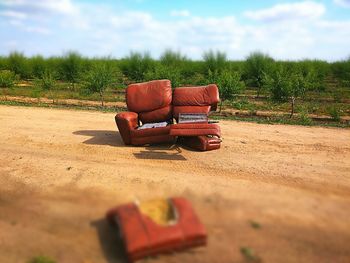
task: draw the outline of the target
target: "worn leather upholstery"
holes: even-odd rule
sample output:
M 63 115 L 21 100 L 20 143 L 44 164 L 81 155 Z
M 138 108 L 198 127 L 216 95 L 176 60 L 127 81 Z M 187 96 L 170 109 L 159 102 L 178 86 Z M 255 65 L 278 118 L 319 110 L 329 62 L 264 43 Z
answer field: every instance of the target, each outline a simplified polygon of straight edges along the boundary
M 204 135 L 200 136 L 184 137 L 181 137 L 180 143 L 193 149 L 195 149 L 201 151 L 209 151 L 219 149 L 221 144 L 221 139 L 216 137 L 211 137 Z
M 171 125 L 170 134 L 170 135 L 177 136 L 194 136 L 207 135 L 211 135 L 219 137 L 221 137 L 221 132 L 220 128 L 217 124 L 199 123 L 186 123 L 184 124 L 175 124 Z
M 180 113 L 204 113 L 209 114 L 210 111 L 216 110 L 217 105 L 220 100 L 219 95 L 218 88 L 214 83 L 206 86 L 192 87 L 186 87 L 176 88 L 173 93 L 173 116 L 177 121 Z M 216 124 L 200 123 L 186 124 L 176 124 L 171 126 L 170 135 L 179 136 L 181 141 L 186 145 L 192 148 L 203 151 L 211 150 L 220 148 L 221 138 L 221 132 L 220 127 Z M 206 135 L 212 136 L 210 138 Z
M 157 143 L 166 142 L 171 142 L 173 141 L 175 137 L 170 135 L 170 126 L 165 126 L 167 127 L 163 127 L 148 129 L 139 130 L 135 129 L 131 130 L 131 140 L 133 145 L 140 145 Z
M 140 122 L 145 123 L 167 121 L 173 118 L 177 120 L 180 113 L 204 113 L 208 114 L 211 110 L 215 110 L 216 106 L 219 101 L 219 94 L 217 86 L 213 84 L 205 86 L 176 88 L 172 92 L 170 80 L 158 80 L 153 81 L 129 85 L 126 90 L 126 100 L 129 112 L 118 113 L 115 119 L 122 138 L 125 144 L 140 145 L 175 141 L 175 137 L 186 137 L 186 141 L 195 148 L 201 150 L 207 149 L 209 150 L 220 146 L 220 139 L 208 139 L 207 135 L 221 137 L 220 127 L 215 124 L 202 123 L 186 124 L 175 124 L 160 128 L 156 128 L 141 130 L 136 129 Z
M 115 116 L 115 120 L 119 131 L 122 138 L 125 144 L 127 145 L 131 144 L 131 131 L 135 129 L 138 125 L 138 114 L 134 112 L 121 112 Z
M 139 114 L 139 118 L 143 123 L 154 122 L 159 122 L 169 120 L 172 116 L 172 109 L 171 105 L 172 101 L 172 93 L 171 84 L 169 80 L 156 80 L 148 82 L 133 84 L 129 85 L 126 90 L 126 99 L 128 110 Z
M 177 197 L 170 199 L 178 217 L 175 223 L 168 225 L 159 225 L 146 215 L 142 213 L 136 204 L 131 203 L 115 207 L 107 212 L 106 217 L 110 224 L 119 226 L 124 243 L 125 251 L 129 262 L 133 262 L 139 259 L 163 253 L 167 253 L 194 247 L 207 245 L 207 233 L 205 228 L 196 214 L 191 205 L 186 199 Z
M 170 127 L 158 128 L 139 130 L 136 129 L 140 121 L 143 123 L 168 121 L 168 120 L 172 119 L 172 108 L 171 104 L 172 100 L 172 92 L 170 80 L 158 80 L 153 81 L 129 85 L 126 90 L 126 101 L 129 112 L 123 112 L 116 115 L 115 119 L 122 138 L 125 144 L 140 145 L 156 143 L 170 142 L 174 140 L 175 137 L 169 135 Z
M 219 96 L 218 88 L 215 84 L 211 84 L 206 86 L 191 87 L 187 87 L 175 88 L 173 94 L 173 102 L 172 100 L 173 108 L 173 114 L 174 118 L 178 119 L 179 113 L 205 113 L 209 114 L 210 110 L 215 110 L 218 102 L 220 101 Z

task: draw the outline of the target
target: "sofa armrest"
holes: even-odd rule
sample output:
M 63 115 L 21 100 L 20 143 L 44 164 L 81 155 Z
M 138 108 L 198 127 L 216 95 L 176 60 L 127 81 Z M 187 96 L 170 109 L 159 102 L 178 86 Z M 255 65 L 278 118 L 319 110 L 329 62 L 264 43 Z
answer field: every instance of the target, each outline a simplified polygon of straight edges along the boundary
M 122 113 L 118 113 L 115 117 L 115 120 L 119 131 L 124 143 L 127 145 L 131 144 L 131 130 L 134 130 L 138 125 L 138 114 L 134 112 L 120 112 Z

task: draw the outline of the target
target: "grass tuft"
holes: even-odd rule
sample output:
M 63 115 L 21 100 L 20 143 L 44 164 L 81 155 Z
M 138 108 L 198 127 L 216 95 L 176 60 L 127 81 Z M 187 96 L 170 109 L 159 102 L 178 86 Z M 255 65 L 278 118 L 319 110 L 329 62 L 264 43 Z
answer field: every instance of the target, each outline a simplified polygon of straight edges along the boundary
M 250 221 L 250 224 L 252 228 L 256 229 L 260 229 L 261 228 L 261 224 L 255 221 Z
M 260 262 L 260 258 L 258 257 L 253 249 L 249 247 L 241 247 L 240 251 L 242 255 L 243 255 L 245 259 L 249 261 Z
M 57 262 L 53 259 L 47 256 L 36 256 L 34 257 L 27 262 L 29 263 L 55 263 Z

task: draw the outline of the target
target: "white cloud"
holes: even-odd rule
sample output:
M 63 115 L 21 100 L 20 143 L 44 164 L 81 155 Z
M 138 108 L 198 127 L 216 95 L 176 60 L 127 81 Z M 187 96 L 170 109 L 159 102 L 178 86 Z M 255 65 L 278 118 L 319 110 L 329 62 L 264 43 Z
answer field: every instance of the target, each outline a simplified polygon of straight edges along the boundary
M 252 11 L 247 11 L 243 14 L 248 18 L 259 21 L 281 21 L 285 20 L 308 19 L 312 19 L 321 17 L 325 12 L 325 8 L 323 4 L 315 2 L 309 1 L 305 1 L 305 2 L 278 4 L 269 8 Z
M 171 16 L 176 17 L 188 17 L 190 16 L 190 12 L 187 10 L 172 10 L 170 13 Z
M 36 33 L 44 35 L 50 35 L 51 33 L 52 32 L 48 29 L 44 27 L 40 27 L 28 26 L 23 29 L 30 33 Z
M 321 58 L 331 60 L 339 59 L 349 55 L 348 43 L 350 43 L 350 20 L 344 21 L 325 20 L 322 16 L 324 12 L 324 5 L 313 2 L 304 2 L 293 4 L 284 4 L 261 10 L 249 14 L 259 21 L 282 20 L 278 23 L 244 23 L 232 16 L 213 17 L 203 16 L 177 16 L 170 19 L 158 18 L 149 13 L 145 12 L 126 10 L 122 11 L 107 5 L 97 4 L 83 4 L 77 2 L 59 0 L 58 3 L 69 3 L 66 8 L 61 8 L 57 12 L 47 4 L 39 8 L 33 13 L 32 1 L 26 0 L 14 0 L 15 4 L 4 6 L 2 13 L 7 12 L 7 17 L 12 19 L 0 19 L 0 28 L 4 41 L 0 43 L 0 50 L 4 55 L 11 50 L 8 45 L 3 44 L 12 42 L 21 43 L 25 41 L 29 44 L 18 46 L 28 55 L 33 55 L 38 52 L 48 55 L 56 55 L 65 50 L 76 50 L 85 55 L 94 56 L 100 56 L 111 55 L 117 57 L 122 57 L 128 54 L 130 50 L 143 52 L 150 51 L 153 56 L 157 57 L 167 48 L 178 50 L 192 58 L 201 58 L 203 52 L 211 49 L 225 51 L 230 59 L 242 59 L 253 50 L 260 50 L 276 58 L 283 59 Z M 13 13 L 8 12 L 19 12 L 25 14 L 25 19 Z M 38 37 L 30 37 L 34 33 Z
M 338 5 L 346 8 L 350 8 L 350 0 L 333 0 L 334 3 Z
M 9 11 L 4 11 L 0 12 L 0 16 L 4 16 L 10 18 L 10 19 L 23 20 L 27 18 L 27 15 L 25 13 L 21 12 L 14 11 L 8 10 Z
M 46 0 L 42 1 L 24 0 L 2 0 L 1 4 L 7 7 L 9 7 L 15 9 L 22 10 L 30 12 L 43 12 L 48 11 L 56 13 L 71 14 L 76 12 L 76 9 L 71 1 L 72 0 Z

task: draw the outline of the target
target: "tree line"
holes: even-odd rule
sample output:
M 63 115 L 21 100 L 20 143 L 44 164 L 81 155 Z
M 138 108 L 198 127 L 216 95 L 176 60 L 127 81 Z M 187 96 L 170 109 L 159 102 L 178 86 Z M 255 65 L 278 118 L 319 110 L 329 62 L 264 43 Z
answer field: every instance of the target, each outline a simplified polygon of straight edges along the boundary
M 19 80 L 33 80 L 44 89 L 52 89 L 57 81 L 69 82 L 72 89 L 80 89 L 84 92 L 94 92 L 99 93 L 103 104 L 103 94 L 105 89 L 110 86 L 123 87 L 128 84 L 156 79 L 170 79 L 174 87 L 193 85 L 204 85 L 215 82 L 219 87 L 222 101 L 233 99 L 247 88 L 256 90 L 256 96 L 266 94 L 273 100 L 279 102 L 291 101 L 294 109 L 295 98 L 303 98 L 308 91 L 315 91 L 320 93 L 326 90 L 329 77 L 342 87 L 350 87 L 350 59 L 331 63 L 320 60 L 280 61 L 274 59 L 267 54 L 260 52 L 254 52 L 241 61 L 230 61 L 224 52 L 209 51 L 204 53 L 201 60 L 191 60 L 179 52 L 167 50 L 158 59 L 154 59 L 147 53 L 131 52 L 126 58 L 116 59 L 110 57 L 98 58 L 87 58 L 76 52 L 68 52 L 62 56 L 45 58 L 40 56 L 27 57 L 18 52 L 13 52 L 6 56 L 0 57 L 0 87 L 12 86 Z

